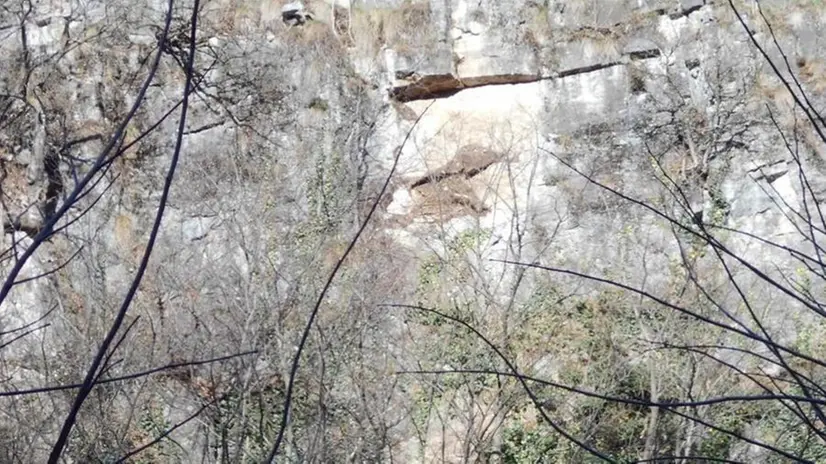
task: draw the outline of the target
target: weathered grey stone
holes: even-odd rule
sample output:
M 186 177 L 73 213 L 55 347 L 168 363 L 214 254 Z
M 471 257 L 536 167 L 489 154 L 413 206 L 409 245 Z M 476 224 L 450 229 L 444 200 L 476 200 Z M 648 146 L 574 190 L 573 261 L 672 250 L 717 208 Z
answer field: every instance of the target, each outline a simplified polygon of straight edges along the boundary
M 674 3 L 667 0 L 592 0 L 572 2 L 561 0 L 553 0 L 549 6 L 551 22 L 553 27 L 576 28 L 584 27 L 605 28 L 634 21 L 647 15 L 653 13 L 663 12 Z
M 626 41 L 625 45 L 622 48 L 622 54 L 635 57 L 650 58 L 658 56 L 660 52 L 659 47 L 654 41 L 644 38 L 633 38 Z
M 565 42 L 557 45 L 554 50 L 553 54 L 556 58 L 552 68 L 554 72 L 562 73 L 580 69 L 585 69 L 602 65 L 607 65 L 618 63 L 621 58 L 621 54 L 617 44 L 611 40 L 605 40 L 584 38 L 576 42 Z
M 688 16 L 695 12 L 699 10 L 706 4 L 706 0 L 681 0 L 680 3 L 676 9 L 676 11 L 671 12 L 669 16 L 672 19 L 678 19 L 682 17 Z
M 483 81 L 485 76 L 501 76 L 505 75 L 522 76 L 539 76 L 540 70 L 536 55 L 531 48 L 525 45 L 506 44 L 501 38 L 494 35 L 481 34 L 470 38 L 463 37 L 455 40 L 454 44 L 457 62 L 457 73 L 462 80 L 470 80 Z
M 194 241 L 202 239 L 208 234 L 214 220 L 211 218 L 191 218 L 184 220 L 181 224 L 181 230 L 183 238 L 188 241 Z
M 698 9 L 706 4 L 706 0 L 680 0 L 680 6 L 681 10 L 685 11 Z
M 312 14 L 307 11 L 303 3 L 298 1 L 285 4 L 281 9 L 282 19 L 286 24 L 293 25 L 301 25 L 312 19 Z
M 676 212 L 794 244 L 794 231 L 775 206 L 781 199 L 798 208 L 802 197 L 796 170 L 761 110 L 791 107 L 766 74 L 738 23 L 726 24 L 724 6 L 698 0 L 611 0 L 533 2 L 520 0 L 367 0 L 348 4 L 359 23 L 375 8 L 376 30 L 331 31 L 328 25 L 289 30 L 279 23 L 278 6 L 271 7 L 276 26 L 270 30 L 233 10 L 199 42 L 199 70 L 212 66 L 191 103 L 181 161 L 154 263 L 176 279 L 148 284 L 142 298 L 198 296 L 232 306 L 241 289 L 257 296 L 293 293 L 303 282 L 294 275 L 260 285 L 249 279 L 260 262 L 284 274 L 311 268 L 292 255 L 327 253 L 315 242 L 299 242 L 318 228 L 359 222 L 373 186 L 381 184 L 413 122 L 429 107 L 402 151 L 388 201 L 380 204 L 376 233 L 385 233 L 395 254 L 405 257 L 398 273 L 416 273 L 423 252 L 447 249 L 447 240 L 479 230 L 484 251 L 476 277 L 508 282 L 513 269 L 484 260 L 512 257 L 515 228 L 525 234 L 523 258 L 612 274 L 660 290 L 674 287 L 665 271 L 680 254 L 667 226 L 610 195 L 564 166 L 564 159 L 605 185 L 656 205 L 663 193 L 651 161 L 656 154 L 685 191 L 688 212 L 674 206 Z M 126 52 L 109 44 L 78 46 L 52 64 L 45 58 L 63 50 L 66 2 L 40 2 L 28 22 L 30 52 L 37 65 L 28 94 L 22 97 L 19 34 L 0 37 L 0 55 L 13 57 L 0 65 L 0 87 L 23 116 L 14 128 L 0 130 L 1 149 L 9 171 L 0 188 L 12 201 L 2 203 L 3 217 L 22 218 L 31 230 L 38 225 L 40 184 L 29 189 L 20 162 L 41 177 L 43 160 L 31 151 L 63 150 L 67 141 L 98 134 L 104 141 L 129 104 L 156 38 L 150 30 L 128 31 Z M 75 228 L 83 243 L 104 243 L 68 268 L 69 287 L 105 303 L 122 294 L 159 197 L 176 129 L 173 116 L 112 166 L 126 180 Z M 778 35 L 815 106 L 822 107 L 824 23 L 812 10 L 779 1 L 762 3 L 780 8 Z M 129 141 L 179 101 L 182 77 L 179 66 L 168 54 L 143 108 L 123 139 Z M 55 288 L 34 285 L 20 291 L 2 314 L 10 322 L 28 323 L 52 298 Z M 430 24 L 404 44 L 387 43 L 395 8 L 405 8 L 427 4 Z M 99 139 L 61 153 L 63 176 L 69 185 L 103 144 Z M 803 148 L 814 196 L 822 200 L 826 190 L 821 150 Z M 733 247 L 762 264 L 782 263 L 787 257 L 732 238 Z M 213 311 L 226 317 L 295 303 L 268 301 Z M 121 209 L 139 225 L 119 240 L 109 226 Z M 28 109 L 39 98 L 54 107 L 44 120 L 49 130 L 44 132 Z M 303 2 L 293 2 L 281 8 L 293 25 L 308 20 Z M 71 21 L 69 37 L 80 37 L 85 22 Z M 749 10 L 760 43 L 771 41 Z M 12 236 L 27 241 L 22 225 L 8 224 Z M 551 374 L 559 369 L 541 357 L 535 364 Z M 106 3 L 84 2 L 91 10 L 107 12 Z M 634 254 L 640 248 L 652 254 L 641 265 Z M 352 231 L 343 225 L 333 231 L 340 238 Z M 155 1 L 153 14 L 164 11 L 165 2 Z M 50 269 L 39 264 L 24 276 Z M 103 182 L 88 197 L 104 194 Z M 348 276 L 355 291 L 361 276 Z M 779 109 L 779 120 L 794 120 Z M 190 429 L 184 439 L 198 442 Z M 783 58 L 769 46 L 776 63 Z M 370 54 L 358 47 L 369 41 Z M 209 320 L 211 308 L 198 315 Z M 382 107 L 385 97 L 398 100 Z

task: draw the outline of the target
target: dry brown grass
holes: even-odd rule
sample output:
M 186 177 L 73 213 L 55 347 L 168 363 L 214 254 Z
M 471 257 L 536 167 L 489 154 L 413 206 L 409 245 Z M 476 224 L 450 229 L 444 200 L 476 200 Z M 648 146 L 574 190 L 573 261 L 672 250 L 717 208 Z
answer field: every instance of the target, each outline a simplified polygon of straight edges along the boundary
M 743 17 L 748 19 L 750 25 L 757 33 L 768 33 L 768 26 L 760 15 L 760 10 L 768 21 L 775 33 L 783 35 L 790 32 L 793 26 L 792 13 L 798 13 L 809 18 L 814 18 L 823 14 L 824 4 L 822 0 L 788 0 L 773 2 L 761 2 L 758 10 L 758 2 L 750 0 L 734 0 L 734 5 Z M 738 28 L 742 27 L 727 2 L 719 2 L 714 9 L 715 18 L 723 28 Z
M 300 27 L 295 27 L 290 29 L 290 37 L 306 45 L 315 44 L 333 46 L 335 41 L 335 37 L 332 32 L 329 26 L 320 22 L 309 22 Z
M 526 30 L 524 36 L 526 41 L 536 47 L 543 46 L 550 42 L 552 32 L 551 27 L 548 8 L 542 5 L 530 3 L 527 7 L 523 14 L 526 19 Z
M 795 114 L 795 103 L 792 96 L 778 78 L 769 70 L 765 70 L 757 76 L 752 92 L 755 107 L 761 109 L 767 103 L 771 106 L 775 117 L 783 128 L 790 129 L 794 127 L 799 116 Z M 807 91 L 818 93 L 826 90 L 826 80 L 823 76 L 826 69 L 822 62 L 810 63 L 803 63 L 798 60 L 798 67 L 797 76 L 804 85 Z M 821 69 L 818 74 L 817 69 Z
M 133 221 L 130 215 L 124 214 L 119 214 L 114 221 L 114 237 L 117 244 L 120 247 L 124 250 L 127 250 L 134 245 L 133 228 Z
M 826 151 L 823 147 L 822 141 L 818 136 L 808 121 L 800 123 L 799 129 L 802 134 L 801 138 L 804 146 L 808 149 L 810 153 L 814 155 L 810 158 L 814 161 L 822 160 L 826 159 Z
M 13 214 L 18 214 L 24 209 L 28 203 L 28 198 L 29 188 L 25 166 L 14 162 L 3 162 L 0 172 L 0 191 L 11 210 L 6 212 Z
M 251 29 L 259 25 L 261 17 L 261 12 L 251 4 L 252 2 L 240 0 L 231 0 L 211 6 L 212 12 L 204 15 L 206 27 L 219 33 L 225 35 L 230 35 L 237 32 Z
M 752 90 L 755 100 L 760 107 L 767 103 L 771 105 L 776 116 L 784 127 L 791 127 L 794 123 L 794 116 L 793 109 L 795 104 L 793 99 L 781 82 L 770 70 L 763 70 L 757 77 Z
M 427 2 L 408 0 L 399 8 L 371 8 L 367 9 L 355 8 L 352 12 L 352 25 L 351 32 L 354 48 L 376 54 L 382 46 L 390 47 L 400 53 L 404 53 L 410 49 L 425 44 L 428 39 L 435 37 L 431 30 L 432 26 L 431 13 Z
M 797 64 L 801 80 L 808 86 L 808 90 L 817 93 L 823 93 L 826 89 L 826 62 L 820 59 L 808 59 L 801 57 L 797 59 Z
M 616 59 L 620 54 L 620 48 L 619 44 L 622 39 L 622 35 L 612 29 L 604 28 L 596 28 L 584 27 L 572 32 L 568 40 L 572 42 L 582 43 L 585 49 L 590 49 L 596 56 L 607 59 Z

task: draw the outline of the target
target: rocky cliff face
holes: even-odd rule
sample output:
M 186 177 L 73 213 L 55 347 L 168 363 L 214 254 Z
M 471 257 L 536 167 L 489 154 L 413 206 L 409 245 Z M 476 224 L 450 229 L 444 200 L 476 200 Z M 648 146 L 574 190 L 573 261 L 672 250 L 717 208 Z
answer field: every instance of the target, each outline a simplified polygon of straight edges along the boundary
M 795 179 L 797 170 L 769 113 L 793 119 L 790 103 L 769 68 L 756 53 L 728 5 L 693 1 L 685 2 L 615 2 L 608 4 L 534 2 L 470 5 L 463 2 L 434 2 L 430 9 L 435 24 L 445 24 L 435 53 L 422 60 L 393 51 L 386 53 L 391 82 L 390 96 L 420 115 L 435 98 L 415 132 L 415 140 L 402 155 L 402 177 L 410 180 L 395 192 L 389 213 L 404 218 L 400 235 L 460 234 L 472 227 L 489 231 L 489 258 L 512 259 L 514 228 L 527 235 L 518 256 L 527 261 L 551 259 L 573 268 L 608 271 L 636 267 L 618 252 L 629 236 L 646 229 L 644 243 L 660 251 L 630 278 L 641 282 L 659 276 L 678 252 L 673 236 L 644 211 L 585 181 L 581 173 L 631 197 L 654 204 L 661 193 L 656 172 L 680 186 L 691 214 L 700 220 L 791 245 L 798 238 L 784 214 L 772 206 L 785 201 L 798 205 L 804 195 Z M 790 64 L 817 97 L 817 78 L 803 69 L 817 53 L 821 21 L 799 21 L 816 7 L 803 3 L 788 9 L 779 5 L 764 5 L 764 14 L 772 18 L 779 41 L 803 57 Z M 811 173 L 815 196 L 822 195 L 823 179 L 819 173 L 822 146 L 804 143 L 798 152 Z M 733 246 L 763 257 L 764 263 L 781 261 L 783 254 L 735 239 Z M 448 167 L 466 158 L 470 146 L 482 153 L 473 167 L 460 176 Z M 755 8 L 747 16 L 759 40 L 771 37 Z M 781 62 L 777 49 L 771 49 L 772 57 Z M 440 208 L 428 208 L 436 197 Z
M 549 149 L 560 155 L 568 151 L 563 145 L 578 144 L 579 158 L 590 157 L 600 149 L 609 149 L 631 167 L 655 153 L 673 152 L 687 161 L 684 171 L 696 170 L 713 179 L 700 187 L 708 203 L 710 192 L 720 191 L 720 201 L 735 205 L 725 218 L 734 222 L 753 219 L 754 198 L 744 198 L 735 191 L 752 187 L 732 183 L 754 183 L 744 174 L 764 165 L 777 166 L 778 172 L 767 177 L 783 184 L 782 164 L 766 145 L 749 146 L 772 134 L 771 127 L 762 127 L 762 117 L 753 114 L 761 97 L 776 97 L 779 90 L 762 63 L 757 62 L 744 34 L 724 7 L 700 2 L 636 2 L 606 6 L 526 3 L 504 7 L 482 5 L 472 8 L 463 3 L 430 6 L 449 26 L 438 42 L 448 50 L 423 62 L 392 51 L 387 53 L 392 96 L 409 108 L 424 109 L 418 100 L 438 99 L 424 119 L 422 133 L 440 131 L 450 140 L 460 137 L 449 128 L 460 125 L 468 140 L 503 139 L 520 147 L 496 147 L 495 151 L 509 151 L 508 161 L 524 163 L 539 157 L 546 171 L 555 170 L 539 152 Z M 803 57 L 816 55 L 818 23 L 794 24 L 795 13 L 781 18 Z M 451 159 L 439 143 L 430 160 L 427 154 L 415 169 L 418 174 Z M 635 142 L 651 143 L 654 123 L 668 133 L 650 153 L 639 153 Z M 601 147 L 597 142 L 606 135 L 625 148 Z M 708 130 L 719 134 L 707 140 L 700 140 Z M 699 215 L 704 207 L 698 196 L 695 206 Z M 621 178 L 632 170 L 614 169 Z M 595 140 L 586 141 L 582 134 L 592 134 Z M 565 173 L 544 172 L 553 178 Z M 721 119 L 720 111 L 727 112 L 727 119 Z
M 137 322 L 121 351 L 123 372 L 250 349 L 259 350 L 237 363 L 167 375 L 147 391 L 129 384 L 99 400 L 106 406 L 84 418 L 69 454 L 77 463 L 109 458 L 145 442 L 160 425 L 132 426 L 129 417 L 137 408 L 146 420 L 171 425 L 219 393 L 234 399 L 209 416 L 213 424 L 181 429 L 192 450 L 163 449 L 153 459 L 262 458 L 277 421 L 245 423 L 261 397 L 278 404 L 300 330 L 327 275 L 376 200 L 379 208 L 321 308 L 318 337 L 299 382 L 308 393 L 296 414 L 303 422 L 287 452 L 297 460 L 305 452 L 322 461 L 387 459 L 460 460 L 505 452 L 506 431 L 534 420 L 503 405 L 501 385 L 435 390 L 427 377 L 401 385 L 388 374 L 422 362 L 474 367 L 464 354 L 486 350 L 437 324 L 376 308 L 390 302 L 452 307 L 487 330 L 528 370 L 563 381 L 603 353 L 582 340 L 596 333 L 623 346 L 605 377 L 648 366 L 634 337 L 663 340 L 678 323 L 615 295 L 624 316 L 604 316 L 615 332 L 582 319 L 606 297 L 598 287 L 562 276 L 543 277 L 502 261 L 537 263 L 615 278 L 657 294 L 686 298 L 683 282 L 698 277 L 719 284 L 715 258 L 637 200 L 689 224 L 702 223 L 726 232 L 726 245 L 771 272 L 794 273 L 799 266 L 782 246 L 812 249 L 801 237 L 793 212 L 824 195 L 823 150 L 781 83 L 755 48 L 726 2 L 703 0 L 479 0 L 297 2 L 310 19 L 284 24 L 281 1 L 217 0 L 204 4 L 198 34 L 195 83 L 179 168 L 157 248 L 128 320 Z M 8 6 L 0 16 L 0 109 L 0 203 L 8 268 L 63 204 L 123 121 L 150 66 L 166 7 L 162 2 L 64 1 Z M 115 142 L 114 154 L 19 276 L 23 281 L 3 303 L 0 330 L 15 329 L 45 317 L 50 326 L 5 350 L 7 389 L 76 382 L 107 328 L 141 257 L 174 145 L 191 3 L 176 5 L 171 38 L 164 43 L 160 68 L 135 118 Z M 815 107 L 823 106 L 826 11 L 818 1 L 762 2 L 762 9 L 739 3 L 748 25 L 776 63 L 784 62 L 771 34 L 788 54 L 782 73 L 796 75 Z M 39 460 L 54 438 L 53 425 L 2 433 L 10 463 Z M 762 302 L 766 325 L 781 339 L 794 344 L 810 319 L 771 311 L 777 290 L 752 286 L 749 296 Z M 59 397 L 41 409 L 14 397 L 7 404 L 52 425 L 65 411 L 65 398 Z M 376 196 L 395 162 L 397 167 L 385 197 Z M 718 301 L 737 305 L 737 293 L 721 289 Z M 255 414 L 273 419 L 279 410 L 258 404 Z M 325 405 L 334 419 L 310 409 L 313 400 Z M 427 337 L 452 341 L 434 351 Z M 689 432 L 685 453 L 702 440 Z M 108 431 L 95 426 L 100 420 L 120 425 Z M 754 284 L 753 274 L 742 273 L 743 285 Z M 472 404 L 492 406 L 477 416 Z M 442 432 L 431 419 L 441 415 Z M 808 187 L 798 180 L 805 168 Z

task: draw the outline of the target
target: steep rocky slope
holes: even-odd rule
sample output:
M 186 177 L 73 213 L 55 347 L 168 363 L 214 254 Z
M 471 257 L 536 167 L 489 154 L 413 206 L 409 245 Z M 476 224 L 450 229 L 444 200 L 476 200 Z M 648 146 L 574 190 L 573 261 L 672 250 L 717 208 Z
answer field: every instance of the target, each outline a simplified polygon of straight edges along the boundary
M 708 327 L 627 291 L 508 263 L 531 263 L 603 276 L 709 315 L 724 307 L 735 320 L 754 309 L 773 338 L 820 357 L 819 319 L 738 261 L 728 265 L 677 225 L 714 229 L 727 248 L 776 280 L 799 278 L 817 301 L 819 271 L 801 266 L 789 247 L 817 255 L 820 227 L 801 232 L 800 222 L 825 193 L 823 145 L 726 2 L 702 0 L 428 0 L 304 1 L 312 21 L 285 25 L 280 1 L 215 0 L 202 4 L 192 94 L 181 155 L 161 234 L 106 376 L 254 350 L 252 354 L 98 388 L 81 415 L 65 455 L 74 462 L 110 462 L 209 404 L 202 417 L 145 453 L 149 462 L 261 462 L 273 442 L 292 361 L 304 326 L 328 276 L 376 202 L 378 208 L 323 301 L 299 371 L 291 432 L 283 451 L 285 461 L 350 462 L 584 462 L 586 454 L 544 425 L 519 383 L 503 377 L 422 374 L 426 370 L 506 370 L 483 342 L 432 314 L 387 308 L 387 302 L 434 307 L 481 329 L 527 374 L 617 395 L 678 400 L 755 391 L 755 387 L 714 361 L 656 349 L 666 342 L 751 347 L 720 328 Z M 0 148 L 4 265 L 8 269 L 61 207 L 125 118 L 151 66 L 167 5 L 158 1 L 32 1 L 0 10 Z M 37 330 L 3 349 L 3 391 L 79 382 L 107 330 L 141 260 L 174 146 L 183 88 L 190 2 L 177 3 L 157 74 L 110 161 L 24 268 L 0 315 L 0 335 L 36 321 Z M 722 459 L 771 462 L 766 448 L 743 445 L 651 408 L 600 407 L 543 386 L 543 405 L 568 427 L 619 459 L 704 453 Z M 819 1 L 735 2 L 754 35 L 785 74 L 798 76 L 814 108 L 824 105 L 826 9 Z M 72 398 L 72 391 L 2 398 L 0 462 L 40 462 L 47 455 Z M 705 409 L 701 416 L 787 450 L 805 441 L 763 410 L 740 412 Z M 771 373 L 776 365 L 738 358 L 744 367 Z M 390 170 L 395 172 L 383 197 L 378 196 Z M 788 57 L 772 46 L 773 33 Z

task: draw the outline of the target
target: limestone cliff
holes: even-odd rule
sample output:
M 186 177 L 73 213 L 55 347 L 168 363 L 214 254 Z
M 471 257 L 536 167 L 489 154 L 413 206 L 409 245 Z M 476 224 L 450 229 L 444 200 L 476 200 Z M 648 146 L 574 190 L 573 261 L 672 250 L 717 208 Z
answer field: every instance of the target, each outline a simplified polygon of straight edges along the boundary
M 442 321 L 380 305 L 401 303 L 440 308 L 479 326 L 530 375 L 642 397 L 706 395 L 749 389 L 738 376 L 693 358 L 667 355 L 668 369 L 655 367 L 649 342 L 727 343 L 731 340 L 629 293 L 565 275 L 536 272 L 507 262 L 530 263 L 602 276 L 708 313 L 730 306 L 739 318 L 744 294 L 759 304 L 760 322 L 778 341 L 819 351 L 810 334 L 820 326 L 801 300 L 761 283 L 747 263 L 780 280 L 790 278 L 819 302 L 819 270 L 801 265 L 800 253 L 818 255 L 822 227 L 809 225 L 826 191 L 825 148 L 725 0 L 331 0 L 302 2 L 215 0 L 203 3 L 197 35 L 194 83 L 179 165 L 157 247 L 126 323 L 132 324 L 107 376 L 252 349 L 256 353 L 221 364 L 190 367 L 102 392 L 94 411 L 84 412 L 66 457 L 74 462 L 110 462 L 212 401 L 208 421 L 179 430 L 180 446 L 164 441 L 147 462 L 260 462 L 271 444 L 299 335 L 325 281 L 375 203 L 378 207 L 322 304 L 298 382 L 301 392 L 285 460 L 327 462 L 584 462 L 584 455 L 526 411 L 531 403 L 514 380 L 485 377 L 435 379 L 420 370 L 505 369 L 485 345 Z M 79 382 L 139 265 L 172 155 L 180 110 L 191 2 L 175 3 L 170 37 L 162 43 L 160 67 L 133 119 L 115 138 L 154 59 L 167 4 L 159 1 L 34 0 L 0 10 L 0 125 L 0 185 L 5 273 L 57 213 L 110 141 L 114 151 L 22 271 L 0 314 L 2 337 L 37 320 L 44 326 L 3 351 L 2 390 Z M 636 459 L 713 449 L 715 458 L 771 463 L 765 450 L 726 442 L 707 430 L 638 409 L 595 409 L 552 391 L 544 405 L 595 443 Z M 826 7 L 816 0 L 735 2 L 752 34 L 814 109 L 826 104 Z M 0 462 L 40 462 L 50 448 L 69 401 L 56 393 L 43 407 L 12 396 L 2 408 L 18 416 L 0 421 Z M 762 409 L 735 424 L 754 439 L 782 441 L 780 429 Z M 728 266 L 686 230 L 714 229 L 729 251 L 750 259 Z M 553 461 L 520 450 L 553 449 Z M 777 366 L 748 361 L 748 367 L 771 373 Z M 387 191 L 379 197 L 386 176 L 396 166 Z

